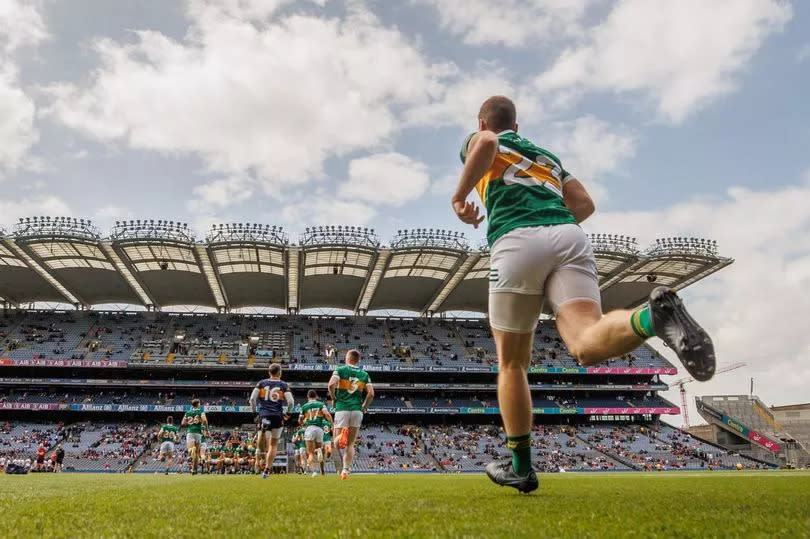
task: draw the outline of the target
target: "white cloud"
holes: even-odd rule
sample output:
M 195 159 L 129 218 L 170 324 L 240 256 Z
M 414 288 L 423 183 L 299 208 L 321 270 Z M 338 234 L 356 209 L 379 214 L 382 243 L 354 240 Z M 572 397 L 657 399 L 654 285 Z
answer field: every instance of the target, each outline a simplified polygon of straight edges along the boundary
M 434 195 L 438 195 L 443 197 L 447 197 L 448 204 L 451 196 L 455 191 L 459 182 L 461 169 L 461 165 L 459 163 L 459 169 L 458 173 L 445 175 L 431 182 L 430 193 Z
M 440 78 L 454 71 L 444 65 L 432 65 L 398 30 L 382 26 L 371 13 L 353 7 L 344 19 L 329 19 L 295 14 L 260 24 L 240 18 L 247 10 L 260 16 L 279 2 L 229 2 L 226 10 L 211 8 L 208 2 L 191 2 L 188 13 L 192 23 L 186 38 L 179 42 L 155 31 L 136 31 L 134 44 L 98 39 L 94 47 L 102 63 L 85 85 L 59 84 L 48 89 L 53 100 L 47 112 L 66 125 L 100 140 L 123 141 L 131 147 L 161 152 L 199 155 L 209 171 L 228 177 L 250 175 L 268 192 L 304 183 L 323 174 L 324 159 L 378 146 L 387 141 L 401 128 L 396 111 L 424 102 L 438 90 Z M 202 196 L 227 187 L 220 181 L 197 192 Z
M 525 118 L 527 122 L 536 123 L 541 120 L 541 107 L 537 97 L 537 92 L 531 87 L 519 86 L 510 82 L 509 74 L 503 69 L 488 63 L 480 63 L 473 74 L 458 74 L 457 78 L 442 87 L 439 94 L 431 101 L 410 108 L 406 113 L 405 118 L 409 125 L 429 125 L 434 127 L 448 125 L 466 126 L 470 131 L 476 130 L 478 125 L 477 116 L 481 104 L 488 98 L 494 95 L 506 95 L 513 99 L 518 107 L 518 119 Z
M 8 55 L 23 47 L 36 45 L 48 37 L 48 33 L 40 13 L 34 3 L 20 0 L 4 0 L 0 5 L 0 49 Z
M 135 217 L 131 210 L 128 209 L 116 204 L 106 204 L 97 208 L 93 214 L 94 220 L 94 224 L 99 227 L 102 231 L 104 233 L 113 226 L 115 221 L 127 219 Z
M 347 181 L 339 186 L 338 192 L 340 196 L 347 199 L 398 206 L 421 197 L 430 184 L 427 167 L 424 163 L 412 159 L 402 154 L 393 152 L 373 155 L 363 158 L 353 159 L 349 164 L 349 176 Z
M 718 241 L 721 254 L 735 258 L 734 264 L 685 291 L 687 302 L 696 318 L 707 327 L 715 342 L 719 365 L 742 361 L 749 363 L 747 368 L 720 375 L 709 383 L 687 385 L 692 396 L 728 393 L 747 394 L 749 377 L 756 378 L 759 395 L 769 404 L 785 404 L 807 400 L 807 389 L 810 385 L 810 336 L 806 323 L 810 318 L 810 211 L 810 176 L 803 183 L 771 190 L 754 190 L 738 187 L 729 189 L 726 196 L 717 200 L 698 200 L 674 205 L 660 212 L 633 212 L 597 213 L 588 225 L 589 229 L 640 236 L 643 244 L 657 236 L 676 235 L 708 236 Z M 677 392 L 671 391 L 669 397 L 677 400 Z M 694 407 L 690 405 L 690 414 L 696 415 Z M 666 354 L 667 348 L 659 347 Z
M 35 196 L 19 199 L 4 199 L 0 200 L 0 214 L 3 218 L 3 224 L 11 225 L 17 222 L 20 217 L 30 217 L 36 215 L 61 216 L 72 216 L 73 212 L 68 204 L 58 197 L 51 195 L 44 196 Z
M 620 0 L 603 23 L 587 30 L 581 43 L 565 50 L 550 68 L 536 79 L 538 90 L 545 92 L 556 90 L 562 94 L 577 94 L 590 90 L 625 92 L 640 92 L 652 101 L 661 115 L 675 122 L 680 121 L 712 99 L 732 91 L 738 74 L 769 35 L 780 30 L 793 14 L 790 5 L 776 0 L 714 0 L 710 2 L 699 0 L 682 0 L 663 2 L 651 2 L 647 0 Z
M 242 20 L 263 20 L 273 13 L 279 8 L 294 1 L 292 0 L 186 0 L 188 12 L 196 19 L 200 20 L 210 17 L 217 19 L 224 15 Z
M 592 116 L 584 116 L 570 122 L 558 122 L 553 125 L 549 137 L 548 147 L 561 159 L 564 168 L 579 179 L 597 202 L 607 199 L 607 189 L 600 181 L 604 175 L 620 168 L 623 163 L 632 158 L 635 152 L 635 138 L 630 134 L 622 130 L 616 130 L 607 123 Z M 538 141 L 542 147 L 545 144 Z
M 227 178 L 215 180 L 205 184 L 194 187 L 193 192 L 197 198 L 187 201 L 187 207 L 194 212 L 207 211 L 213 208 L 224 208 L 248 200 L 254 193 L 254 182 L 248 177 L 240 175 L 235 175 Z
M 3 170 L 12 170 L 23 167 L 31 168 L 37 164 L 29 155 L 29 151 L 39 139 L 39 134 L 35 124 L 36 107 L 34 101 L 24 90 L 19 79 L 19 71 L 15 56 L 16 52 L 23 47 L 34 46 L 47 38 L 47 32 L 42 18 L 34 5 L 24 4 L 17 0 L 6 0 L 0 3 L 0 178 Z
M 440 25 L 454 34 L 462 36 L 464 42 L 471 45 L 500 44 L 510 47 L 524 47 L 576 34 L 580 29 L 579 22 L 592 0 L 501 0 L 495 4 L 488 0 L 413 0 L 417 4 L 428 4 L 438 11 Z
M 366 225 L 376 217 L 378 211 L 372 206 L 362 202 L 348 201 L 331 198 L 325 192 L 318 192 L 307 200 L 286 205 L 280 213 L 281 220 L 292 229 L 300 231 L 306 226 L 315 225 Z
M 16 71 L 12 65 L 0 66 L 0 169 L 12 170 L 32 164 L 28 152 L 39 139 L 39 134 L 35 124 L 36 107 L 33 101 L 23 90 L 20 86 Z

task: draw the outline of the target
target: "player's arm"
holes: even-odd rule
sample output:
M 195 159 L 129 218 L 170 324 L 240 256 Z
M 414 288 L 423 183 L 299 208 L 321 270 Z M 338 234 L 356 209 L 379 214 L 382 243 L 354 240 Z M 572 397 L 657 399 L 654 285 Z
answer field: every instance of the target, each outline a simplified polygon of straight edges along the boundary
M 327 406 L 324 405 L 323 409 L 322 407 L 322 412 L 325 419 L 331 424 L 332 422 L 332 417 L 329 411 Z
M 371 383 L 367 383 L 365 387 L 366 392 L 364 401 L 362 405 L 362 410 L 364 414 L 370 405 L 374 398 L 374 389 Z
M 259 387 L 254 387 L 249 398 L 250 407 L 253 414 L 256 414 L 257 410 L 257 406 L 259 395 Z
M 593 201 L 582 184 L 575 178 L 569 175 L 563 179 L 563 199 L 566 206 L 571 212 L 578 223 L 581 223 L 593 214 L 595 210 L 595 206 Z
M 334 407 L 336 399 L 335 393 L 339 383 L 340 378 L 336 371 L 334 372 L 328 383 L 328 391 L 330 398 L 332 406 Z
M 286 403 L 286 407 L 284 415 L 289 416 L 292 412 L 294 408 L 294 398 L 292 392 L 288 391 L 285 391 L 284 395 Z
M 468 142 L 464 167 L 456 190 L 451 200 L 451 204 L 459 219 L 464 223 L 471 224 L 476 228 L 483 220 L 485 216 L 479 216 L 480 210 L 474 202 L 467 202 L 467 198 L 478 182 L 492 166 L 497 155 L 499 145 L 497 135 L 490 131 L 479 131 Z
M 188 415 L 184 415 L 181 422 L 181 427 L 183 426 L 187 426 L 188 424 Z
M 203 425 L 203 429 L 207 432 L 209 426 L 206 414 L 203 412 L 200 417 L 201 421 Z

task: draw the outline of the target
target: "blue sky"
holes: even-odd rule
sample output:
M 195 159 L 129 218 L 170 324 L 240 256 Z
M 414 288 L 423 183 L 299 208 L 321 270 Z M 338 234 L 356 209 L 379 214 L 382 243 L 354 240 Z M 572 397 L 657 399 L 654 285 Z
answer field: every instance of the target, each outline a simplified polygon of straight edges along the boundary
M 805 291 L 810 281 L 810 126 L 806 96 L 810 94 L 810 4 L 777 0 L 582 0 L 500 0 L 496 13 L 486 0 L 339 1 L 221 0 L 110 2 L 99 0 L 8 0 L 0 6 L 0 177 L 4 191 L 0 212 L 7 229 L 20 216 L 39 214 L 91 217 L 103 230 L 121 218 L 164 218 L 190 222 L 201 237 L 210 223 L 228 221 L 283 224 L 295 234 L 310 224 L 361 224 L 375 227 L 386 240 L 399 228 L 428 227 L 464 230 L 447 203 L 460 167 L 457 155 L 461 139 L 474 128 L 478 104 L 492 93 L 508 93 L 517 101 L 521 132 L 554 152 L 593 193 L 599 211 L 585 229 L 638 236 L 643 244 L 665 235 L 696 235 L 717 239 L 722 253 L 736 259 L 735 265 L 686 293 L 697 313 L 715 335 L 722 363 L 746 360 L 750 366 L 704 387 L 704 392 L 744 391 L 748 376 L 762 380 L 762 396 L 770 402 L 806 401 L 810 378 L 810 339 L 805 329 L 810 307 Z M 485 234 L 469 229 L 468 234 L 476 244 Z M 773 338 L 761 338 L 767 326 Z

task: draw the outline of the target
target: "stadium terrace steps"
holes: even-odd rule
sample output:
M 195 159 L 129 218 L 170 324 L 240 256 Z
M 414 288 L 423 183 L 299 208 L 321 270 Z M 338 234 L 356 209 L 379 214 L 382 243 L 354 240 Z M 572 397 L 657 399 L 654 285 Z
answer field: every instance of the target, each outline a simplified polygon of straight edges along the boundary
M 576 437 L 586 444 L 588 444 L 597 451 L 603 454 L 610 459 L 620 463 L 629 468 L 636 470 L 642 470 L 642 467 L 631 460 L 620 455 L 604 446 L 591 444 L 584 436 L 578 433 L 577 432 Z
M 434 321 L 359 317 L 334 317 L 312 318 L 289 316 L 256 317 L 228 314 L 183 315 L 160 313 L 56 313 L 26 312 L 15 318 L 11 315 L 7 330 L 9 342 L 18 339 L 21 346 L 5 355 L 12 360 L 54 360 L 69 359 L 73 356 L 90 361 L 116 361 L 166 364 L 176 334 L 185 333 L 185 339 L 173 358 L 173 363 L 184 365 L 199 363 L 198 354 L 205 365 L 218 365 L 223 354 L 227 365 L 248 365 L 248 354 L 240 355 L 238 345 L 251 334 L 259 334 L 262 346 L 272 347 L 281 361 L 306 365 L 322 365 L 339 361 L 347 349 L 357 347 L 364 353 L 368 365 L 391 365 L 407 367 L 411 370 L 438 367 L 451 370 L 486 369 L 496 365 L 493 342 L 485 320 Z M 532 367 L 579 368 L 577 364 L 566 351 L 553 324 L 543 323 L 539 326 Z M 643 345 L 631 354 L 611 361 L 607 365 L 615 367 L 641 367 L 672 368 L 671 364 Z M 411 349 L 407 358 L 396 357 L 395 349 L 403 345 Z M 271 359 L 257 356 L 255 365 L 263 366 Z M 336 349 L 330 358 L 326 354 L 327 345 Z
M 489 461 L 509 457 L 497 425 L 371 425 L 363 428 L 358 439 L 355 471 L 391 472 L 396 471 L 443 471 L 452 472 L 481 471 Z M 47 439 L 49 450 L 61 440 L 66 451 L 65 466 L 67 471 L 122 472 L 131 468 L 135 471 L 148 472 L 164 471 L 165 465 L 157 460 L 159 446 L 154 439 L 157 423 L 124 423 L 118 424 L 81 422 L 58 429 L 58 425 L 16 424 L 7 429 L 0 429 L 0 456 L 12 454 L 34 457 L 39 440 Z M 598 449 L 581 434 L 571 435 L 556 427 L 535 427 L 533 434 L 533 461 L 537 469 L 543 471 L 637 470 L 650 468 L 650 464 L 639 464 L 647 459 L 651 462 L 663 462 L 662 470 L 699 468 L 666 444 L 657 446 L 654 439 L 641 434 L 641 426 L 628 427 L 586 426 L 580 429 L 583 434 L 601 432 L 608 439 L 625 439 L 633 433 L 637 437 L 631 442 L 622 444 L 623 457 Z M 755 463 L 739 455 L 721 454 L 717 452 L 711 462 L 718 468 L 733 468 L 738 462 L 747 467 L 757 467 Z M 224 443 L 234 427 L 213 425 L 209 447 Z M 182 439 L 176 446 L 177 456 L 171 471 L 187 470 L 188 456 Z M 238 425 L 239 439 L 246 441 L 252 437 L 252 425 Z M 685 444 L 701 444 L 685 434 L 672 429 Z M 669 437 L 670 427 L 660 427 L 661 436 Z M 291 455 L 291 444 L 285 444 L 281 450 Z M 330 461 L 327 466 L 331 473 L 337 468 Z

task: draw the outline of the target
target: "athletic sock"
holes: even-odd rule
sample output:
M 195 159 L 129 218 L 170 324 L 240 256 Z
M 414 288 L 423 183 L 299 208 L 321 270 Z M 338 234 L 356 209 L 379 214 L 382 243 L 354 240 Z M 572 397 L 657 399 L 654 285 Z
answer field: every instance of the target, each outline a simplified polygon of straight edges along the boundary
M 530 433 L 518 436 L 507 436 L 507 446 L 512 452 L 513 469 L 518 475 L 527 475 L 531 469 L 531 446 Z
M 633 331 L 636 335 L 645 340 L 655 335 L 655 332 L 653 328 L 652 323 L 649 306 L 647 306 L 632 313 L 630 320 L 630 324 Z

